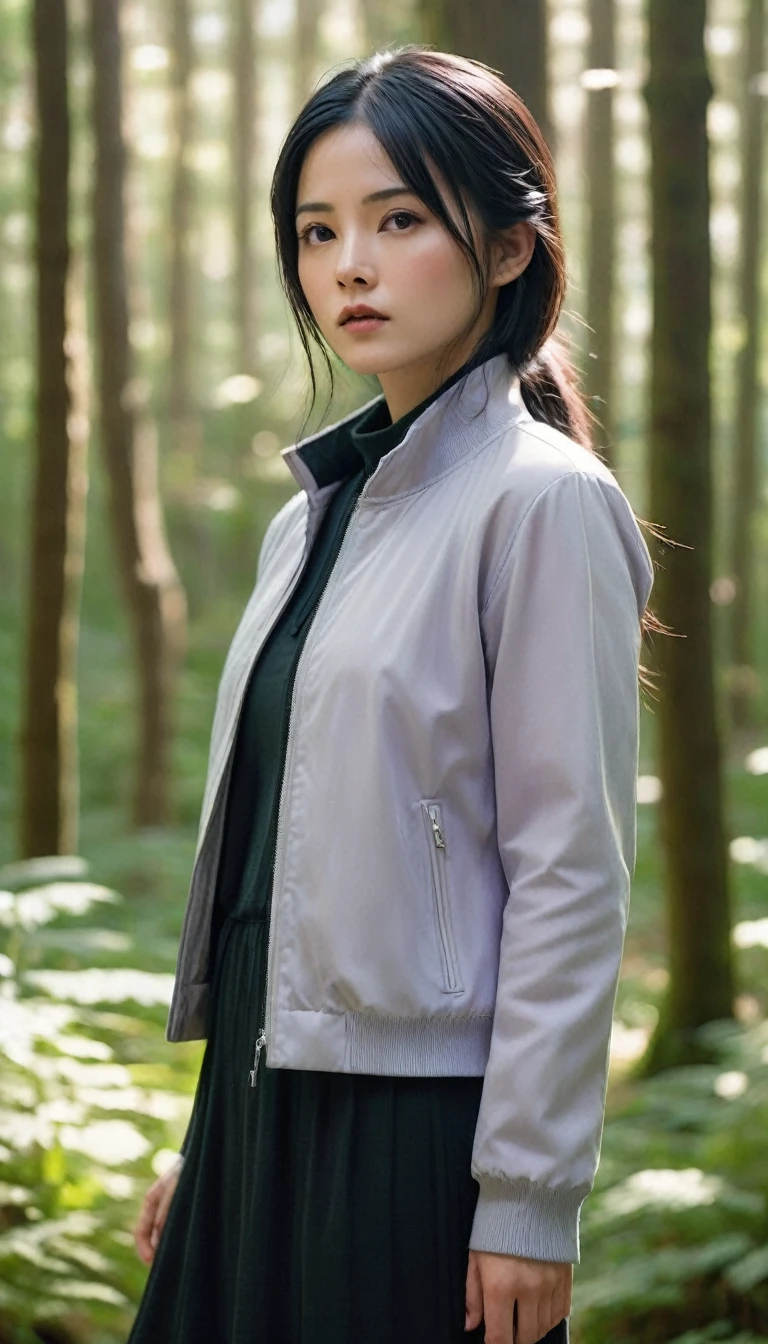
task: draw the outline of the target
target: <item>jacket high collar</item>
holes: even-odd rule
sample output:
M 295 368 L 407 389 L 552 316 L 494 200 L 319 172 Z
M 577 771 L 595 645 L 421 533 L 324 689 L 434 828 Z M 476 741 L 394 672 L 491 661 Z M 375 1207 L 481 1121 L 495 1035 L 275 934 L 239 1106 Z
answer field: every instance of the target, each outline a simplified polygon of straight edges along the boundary
M 390 500 L 429 484 L 519 418 L 529 418 L 521 399 L 519 378 L 511 371 L 506 353 L 501 353 L 479 365 L 441 395 L 412 423 L 401 441 L 382 458 L 363 491 L 364 498 L 371 502 Z M 281 451 L 281 455 L 299 484 L 311 499 L 329 484 L 327 476 L 329 458 L 333 458 L 338 480 L 344 473 L 344 455 L 339 453 L 339 441 L 384 398 L 380 395 L 338 422 Z M 356 469 L 357 458 L 350 446 L 351 470 Z

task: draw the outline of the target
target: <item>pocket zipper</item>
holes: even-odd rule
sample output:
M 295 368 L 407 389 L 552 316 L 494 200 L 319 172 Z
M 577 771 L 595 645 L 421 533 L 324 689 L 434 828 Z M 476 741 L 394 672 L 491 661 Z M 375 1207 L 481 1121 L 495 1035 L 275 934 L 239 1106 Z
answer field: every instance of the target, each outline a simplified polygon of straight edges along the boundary
M 459 970 L 452 926 L 445 866 L 447 849 L 440 805 L 435 803 L 422 802 L 422 808 L 432 842 L 430 846 L 430 859 L 437 910 L 440 942 L 446 987 L 451 992 L 462 992 L 463 986 Z

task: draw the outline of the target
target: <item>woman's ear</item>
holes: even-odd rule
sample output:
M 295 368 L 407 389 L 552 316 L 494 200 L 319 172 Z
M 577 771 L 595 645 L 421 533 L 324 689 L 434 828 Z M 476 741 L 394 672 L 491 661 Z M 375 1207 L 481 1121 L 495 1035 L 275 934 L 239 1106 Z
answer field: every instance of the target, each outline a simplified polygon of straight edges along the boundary
M 521 221 L 500 233 L 494 244 L 493 251 L 494 264 L 491 280 L 493 286 L 500 287 L 517 278 L 527 267 L 532 257 L 536 241 L 536 231 L 531 221 Z

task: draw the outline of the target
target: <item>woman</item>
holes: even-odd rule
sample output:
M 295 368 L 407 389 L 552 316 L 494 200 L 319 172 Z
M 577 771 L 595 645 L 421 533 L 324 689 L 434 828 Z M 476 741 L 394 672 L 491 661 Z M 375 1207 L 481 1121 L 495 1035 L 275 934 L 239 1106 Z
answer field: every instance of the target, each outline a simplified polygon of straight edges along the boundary
M 416 1344 L 566 1342 L 580 1208 L 594 1181 L 601 1139 L 609 1041 L 635 850 L 639 647 L 654 570 L 629 501 L 589 445 L 589 418 L 567 362 L 551 340 L 564 295 L 564 263 L 551 156 L 527 108 L 487 66 L 413 45 L 375 55 L 335 74 L 305 105 L 283 143 L 271 195 L 281 278 L 311 364 L 311 337 L 360 374 L 377 374 L 384 395 L 283 453 L 301 488 L 268 526 L 255 588 L 227 658 L 218 695 L 200 829 L 167 1038 L 208 1040 L 183 1157 L 148 1193 L 136 1233 L 140 1254 L 153 1265 L 130 1341 Z

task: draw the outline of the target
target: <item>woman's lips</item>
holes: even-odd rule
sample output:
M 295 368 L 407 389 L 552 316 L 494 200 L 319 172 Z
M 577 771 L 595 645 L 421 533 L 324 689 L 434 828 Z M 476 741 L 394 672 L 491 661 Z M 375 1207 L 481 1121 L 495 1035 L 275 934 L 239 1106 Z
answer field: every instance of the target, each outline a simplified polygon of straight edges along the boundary
M 363 332 L 376 330 L 383 326 L 389 319 L 385 318 L 376 317 L 369 315 L 364 315 L 360 317 L 352 317 L 346 320 L 343 325 L 345 329 L 361 333 Z

